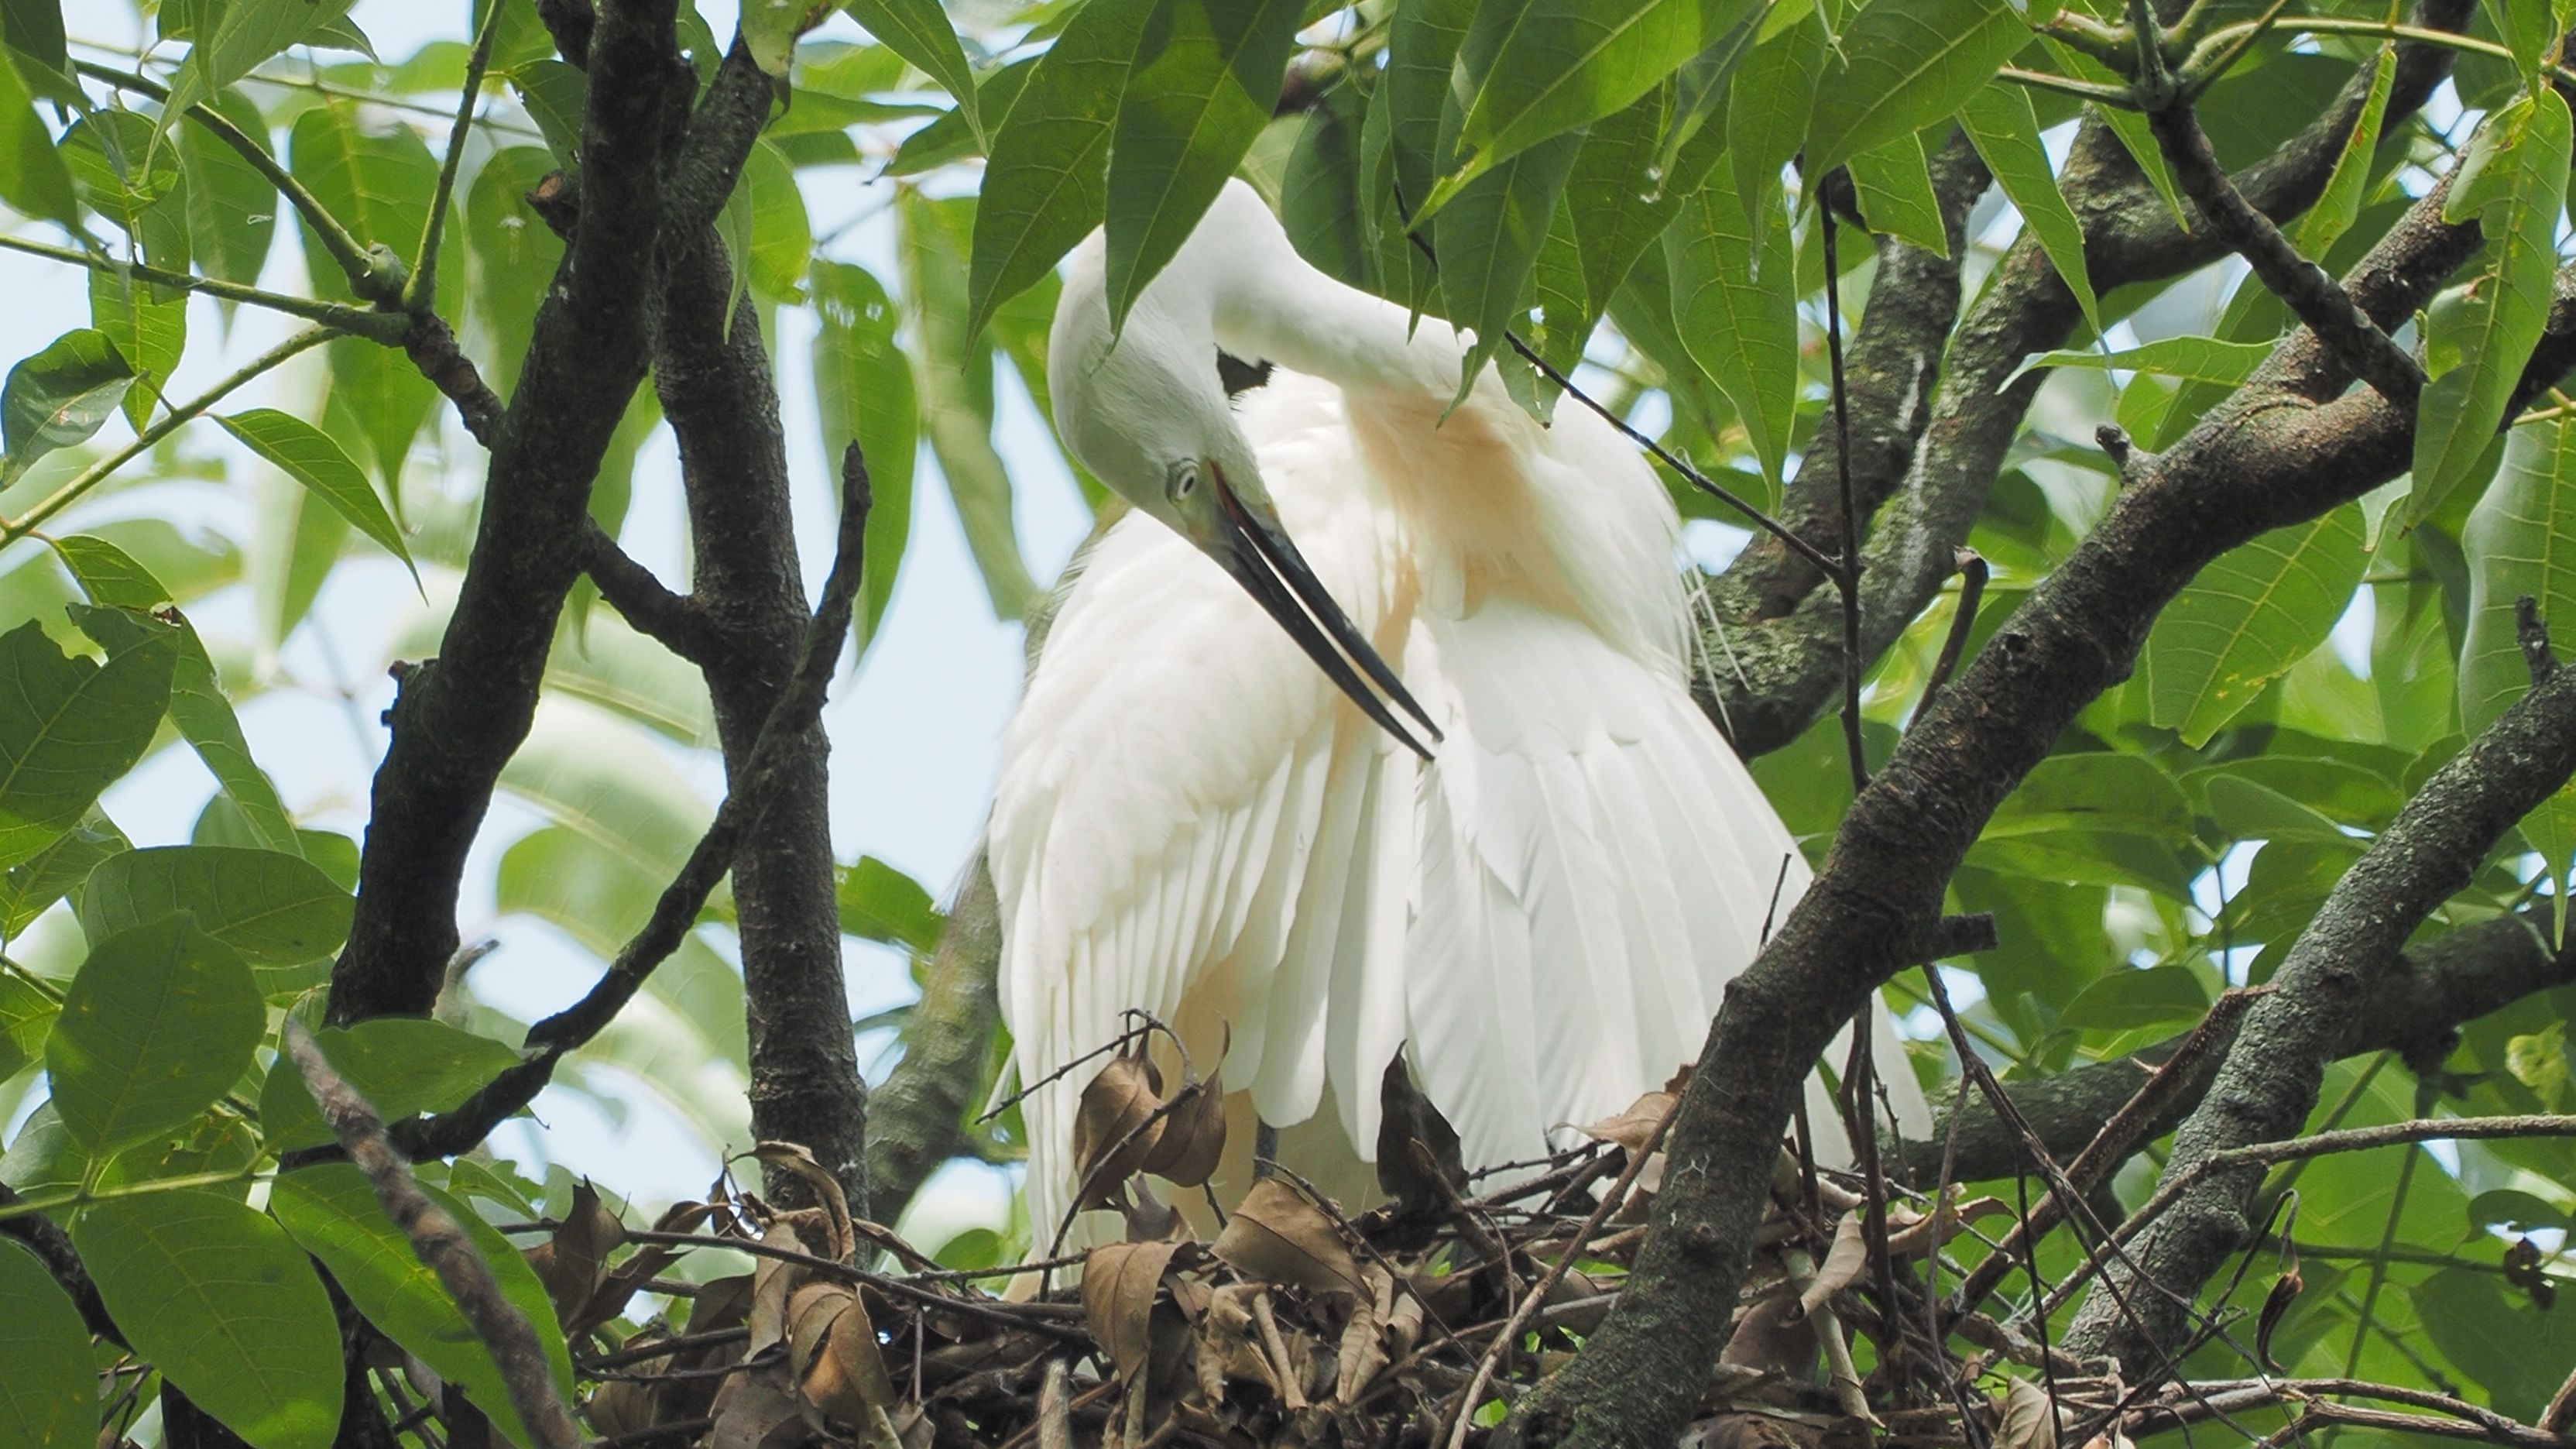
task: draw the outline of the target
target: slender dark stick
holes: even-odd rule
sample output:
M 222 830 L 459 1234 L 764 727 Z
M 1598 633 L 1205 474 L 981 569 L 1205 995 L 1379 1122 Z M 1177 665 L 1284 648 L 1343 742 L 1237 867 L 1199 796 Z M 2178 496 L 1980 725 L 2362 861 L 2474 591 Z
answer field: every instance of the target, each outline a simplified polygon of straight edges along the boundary
M 1819 205 L 1818 212 L 1823 258 L 1832 410 L 1836 434 L 1835 458 L 1842 524 L 1839 563 L 1828 571 L 1836 581 L 1842 605 L 1844 661 L 1842 726 L 1855 795 L 1869 785 L 1869 774 L 1863 738 L 1860 698 L 1862 669 L 1860 580 L 1862 569 L 1858 520 L 1851 473 L 1848 404 L 1839 305 L 1837 226 L 1830 206 Z

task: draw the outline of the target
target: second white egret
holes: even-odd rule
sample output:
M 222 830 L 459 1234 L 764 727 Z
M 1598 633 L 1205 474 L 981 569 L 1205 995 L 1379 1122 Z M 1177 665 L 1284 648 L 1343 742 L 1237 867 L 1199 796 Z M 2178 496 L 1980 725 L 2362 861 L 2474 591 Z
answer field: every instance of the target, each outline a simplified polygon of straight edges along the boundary
M 1036 1082 L 1116 1036 L 1130 1007 L 1174 1023 L 1202 1063 L 1231 1035 L 1222 1078 L 1273 1128 L 1318 1121 L 1289 1139 L 1288 1166 L 1326 1177 L 1297 1147 L 1373 1156 L 1384 1068 L 1402 1052 L 1423 1092 L 1457 1129 L 1469 1167 L 1542 1154 L 1565 1127 L 1614 1114 L 1697 1055 L 1725 983 L 1754 959 L 1766 915 L 1793 902 L 1809 878 L 1795 841 L 1685 685 L 1690 626 L 1672 502 L 1639 453 L 1598 417 L 1568 404 L 1544 428 L 1511 402 L 1491 368 L 1453 411 L 1465 340 L 1449 327 L 1337 282 L 1302 261 L 1257 193 L 1234 181 L 1113 335 L 1098 233 L 1075 251 L 1053 326 L 1048 368 L 1057 426 L 1072 453 L 1136 508 L 1101 538 L 1056 620 L 1007 739 L 989 839 L 1004 936 L 1000 999 L 1020 1081 Z M 1026 1099 L 1031 1209 L 1042 1243 L 1070 1198 L 1077 1077 L 1041 1086 Z M 1902 1129 L 1923 1134 L 1929 1114 L 1881 1008 L 1875 1048 Z M 1219 353 L 1275 369 L 1237 408 L 1219 381 Z M 1839 1144 L 1830 1097 L 1811 1081 L 1811 1111 L 1825 1145 Z

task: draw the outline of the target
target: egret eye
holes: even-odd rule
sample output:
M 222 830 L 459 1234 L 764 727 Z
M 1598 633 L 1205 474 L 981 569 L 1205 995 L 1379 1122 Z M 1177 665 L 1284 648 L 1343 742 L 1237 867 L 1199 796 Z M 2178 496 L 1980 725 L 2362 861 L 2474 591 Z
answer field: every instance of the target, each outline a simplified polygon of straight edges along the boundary
M 1182 461 L 1173 468 L 1167 487 L 1168 496 L 1175 505 L 1185 502 L 1196 492 L 1200 480 L 1197 464 Z

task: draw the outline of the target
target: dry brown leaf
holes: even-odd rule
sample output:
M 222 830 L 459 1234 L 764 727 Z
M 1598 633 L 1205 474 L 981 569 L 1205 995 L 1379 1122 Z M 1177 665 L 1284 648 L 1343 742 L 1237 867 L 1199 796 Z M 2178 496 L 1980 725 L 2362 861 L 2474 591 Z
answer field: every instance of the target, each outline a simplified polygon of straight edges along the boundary
M 1425 1315 L 1424 1303 L 1408 1291 L 1397 1295 L 1391 1312 L 1386 1315 L 1385 1335 L 1389 1357 L 1399 1360 L 1409 1356 L 1422 1337 Z
M 575 1336 L 612 1320 L 622 1313 L 637 1289 L 662 1273 L 687 1250 L 669 1245 L 649 1244 L 640 1247 L 603 1278 L 600 1286 L 579 1313 L 577 1322 L 565 1325 L 567 1333 Z M 653 1225 L 657 1232 L 693 1233 L 713 1211 L 706 1202 L 680 1202 L 662 1214 Z
M 1993 1440 L 1998 1449 L 2057 1449 L 2061 1425 L 2045 1391 L 2029 1380 L 2013 1379 L 1998 1404 L 1998 1421 Z
M 1863 1220 L 1858 1209 L 1845 1213 L 1839 1222 L 1826 1258 L 1818 1267 L 1815 1276 L 1802 1290 L 1799 1297 L 1800 1315 L 1813 1313 L 1817 1308 L 1857 1280 L 1866 1265 L 1867 1251 L 1863 1233 Z
M 1392 1276 L 1385 1269 L 1369 1263 L 1363 1270 L 1370 1291 L 1356 1296 L 1353 1312 L 1342 1334 L 1337 1350 L 1334 1403 L 1349 1406 L 1390 1361 L 1384 1342 L 1386 1324 L 1394 1309 L 1395 1285 Z
M 1276 1177 L 1257 1180 L 1212 1246 L 1216 1256 L 1245 1275 L 1268 1282 L 1300 1285 L 1319 1292 L 1366 1292 L 1365 1280 L 1331 1220 L 1287 1182 Z
M 708 1449 L 782 1449 L 810 1438 L 812 1432 L 803 1415 L 803 1404 L 793 1395 L 761 1375 L 735 1374 L 726 1379 L 709 1413 L 714 1422 L 704 1442 Z
M 823 1213 L 829 1231 L 809 1238 L 818 1245 L 809 1250 L 838 1262 L 848 1262 L 855 1247 L 855 1236 L 845 1194 L 836 1178 L 819 1164 L 809 1149 L 798 1143 L 783 1141 L 765 1141 L 756 1145 L 751 1154 L 755 1159 L 796 1179 L 808 1189 Z
M 527 1250 L 524 1255 L 544 1286 L 561 1325 L 569 1331 L 579 1321 L 605 1276 L 609 1255 L 626 1240 L 624 1227 L 586 1178 L 575 1188 L 572 1203 L 563 1223 L 554 1230 L 547 1242 Z
M 1151 1351 L 1153 1309 L 1174 1258 L 1185 1245 L 1174 1241 L 1112 1244 L 1093 1249 L 1084 1259 L 1081 1292 L 1087 1323 L 1094 1340 L 1107 1352 L 1119 1377 L 1133 1379 Z
M 1208 1181 L 1221 1161 L 1227 1134 L 1221 1091 L 1213 1079 L 1185 1084 L 1174 1100 L 1175 1104 L 1161 1125 L 1158 1138 L 1139 1169 L 1181 1187 L 1197 1187 Z
M 1426 1213 L 1444 1204 L 1449 1194 L 1440 1191 L 1443 1179 L 1453 1191 L 1463 1192 L 1468 1181 L 1456 1129 L 1415 1086 L 1400 1052 L 1388 1063 L 1381 1080 L 1381 1115 L 1377 1141 L 1376 1170 L 1379 1187 L 1395 1200 L 1401 1213 Z
M 689 1315 L 689 1328 L 693 1333 L 739 1326 L 746 1322 L 754 1286 L 754 1274 L 736 1274 L 710 1280 L 700 1286 Z
M 847 1285 L 810 1281 L 795 1289 L 789 1304 L 791 1374 L 807 1401 L 843 1425 L 873 1428 L 872 1409 L 882 1412 L 900 1399 L 889 1376 L 874 1329 L 860 1296 Z
M 1655 1091 L 1644 1094 L 1618 1115 L 1581 1127 L 1579 1131 L 1595 1140 L 1612 1143 L 1633 1154 L 1643 1151 L 1677 1100 L 1676 1093 L 1669 1091 Z
M 1082 1091 L 1073 1133 L 1074 1155 L 1086 1207 L 1115 1207 L 1121 1186 L 1154 1151 L 1168 1123 L 1153 1118 L 1161 1105 L 1159 1073 L 1144 1056 L 1113 1055 Z
M 1800 1311 L 1798 1301 L 1785 1293 L 1759 1301 L 1743 1313 L 1720 1356 L 1720 1363 L 1803 1380 L 1811 1378 L 1820 1349 L 1813 1323 Z
M 786 1340 L 788 1331 L 788 1302 L 794 1290 L 808 1278 L 810 1270 L 802 1265 L 764 1256 L 756 1264 L 746 1322 L 750 1333 L 746 1353 L 753 1357 Z M 761 1241 L 770 1246 L 800 1252 L 807 1251 L 795 1227 L 783 1214 L 763 1235 Z
M 1224 1404 L 1227 1382 L 1258 1383 L 1275 1396 L 1283 1396 L 1268 1356 L 1262 1346 L 1252 1304 L 1262 1288 L 1252 1283 L 1233 1283 L 1216 1287 L 1200 1320 L 1195 1371 L 1202 1397 L 1212 1405 Z
M 601 1384 L 582 1406 L 584 1416 L 591 1428 L 603 1437 L 622 1435 L 647 1428 L 658 1420 L 650 1385 L 631 1380 L 616 1380 Z

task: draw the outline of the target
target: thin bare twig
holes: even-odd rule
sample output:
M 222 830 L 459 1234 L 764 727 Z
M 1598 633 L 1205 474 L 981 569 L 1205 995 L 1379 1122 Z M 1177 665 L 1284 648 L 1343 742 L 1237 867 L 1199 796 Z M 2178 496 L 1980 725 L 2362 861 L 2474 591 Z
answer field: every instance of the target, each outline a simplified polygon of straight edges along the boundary
M 1832 413 L 1836 434 L 1835 458 L 1842 534 L 1838 564 L 1830 571 L 1840 595 L 1844 655 L 1842 725 L 1854 795 L 1867 788 L 1869 775 L 1863 736 L 1860 699 L 1862 670 L 1860 581 L 1863 567 L 1850 463 L 1850 437 L 1838 283 L 1837 225 L 1830 205 L 1819 205 L 1817 212 L 1823 258 Z
M 420 1261 L 431 1267 L 494 1360 L 519 1419 L 543 1449 L 577 1449 L 583 1438 L 555 1387 L 546 1354 L 528 1321 L 501 1291 L 491 1269 L 462 1227 L 420 1189 L 403 1158 L 395 1151 L 374 1108 L 332 1068 L 307 1027 L 290 1014 L 283 1029 L 283 1045 L 352 1162 L 365 1174 L 388 1218 L 403 1231 Z
M 1973 548 L 1962 547 L 1955 552 L 1961 586 L 1950 629 L 1916 705 L 1915 718 L 1920 719 L 1925 715 L 1954 672 L 1973 628 L 1990 571 L 1987 561 Z
M 1478 1366 L 1465 1392 L 1461 1395 L 1446 1443 L 1449 1449 L 1460 1449 L 1479 1397 L 1512 1343 L 1606 1220 L 1623 1204 L 1647 1161 L 1661 1145 L 1679 1109 L 1678 1094 L 1656 1126 L 1567 1245 L 1562 1255 L 1520 1300 L 1513 1313 L 1479 1359 Z

